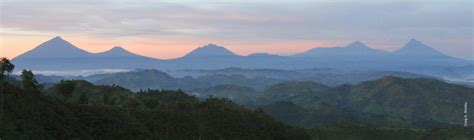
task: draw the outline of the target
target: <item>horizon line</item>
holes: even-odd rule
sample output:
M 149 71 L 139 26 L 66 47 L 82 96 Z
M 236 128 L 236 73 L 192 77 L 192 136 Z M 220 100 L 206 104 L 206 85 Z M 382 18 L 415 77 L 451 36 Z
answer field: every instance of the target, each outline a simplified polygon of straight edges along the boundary
M 51 41 L 55 39 L 60 39 L 68 43 L 69 43 L 76 48 L 80 49 L 88 53 L 93 54 L 98 54 L 107 52 L 112 50 L 113 49 L 118 47 L 124 49 L 124 50 L 137 55 L 154 59 L 163 60 L 172 60 L 182 58 L 199 49 L 207 46 L 211 44 L 217 46 L 217 47 L 221 47 L 229 51 L 238 56 L 243 57 L 247 57 L 256 54 L 266 54 L 287 57 L 295 55 L 304 53 L 310 51 L 314 49 L 329 48 L 345 48 L 351 45 L 351 44 L 360 43 L 369 48 L 372 49 L 385 52 L 388 53 L 392 53 L 402 48 L 407 44 L 412 41 L 416 41 L 422 44 L 424 44 L 422 42 L 414 38 L 409 39 L 405 44 L 399 48 L 392 51 L 389 51 L 370 47 L 361 41 L 359 40 L 355 40 L 348 44 L 342 47 L 341 46 L 325 47 L 312 47 L 304 51 L 297 52 L 284 54 L 280 53 L 258 52 L 253 52 L 246 55 L 239 54 L 224 46 L 219 45 L 215 43 L 208 43 L 204 45 L 194 48 L 192 51 L 188 52 L 181 56 L 173 58 L 170 58 L 166 59 L 149 56 L 134 52 L 127 49 L 120 45 L 114 45 L 108 49 L 104 51 L 98 52 L 91 52 L 73 44 L 67 40 L 62 38 L 61 36 L 56 36 L 44 42 L 43 42 L 35 47 L 20 54 L 10 59 L 12 60 L 16 59 L 16 58 L 29 52 L 35 49 L 41 45 L 47 42 Z M 446 55 L 444 52 L 437 50 L 430 46 L 428 46 L 428 47 L 433 49 Z M 462 59 L 462 58 L 455 57 L 455 58 Z M 470 60 L 468 59 L 463 59 L 466 60 Z

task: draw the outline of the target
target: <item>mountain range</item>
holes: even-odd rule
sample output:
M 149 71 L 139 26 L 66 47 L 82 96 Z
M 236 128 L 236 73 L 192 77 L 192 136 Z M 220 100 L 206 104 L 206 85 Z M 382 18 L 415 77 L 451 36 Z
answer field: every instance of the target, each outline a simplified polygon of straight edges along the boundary
M 372 70 L 399 71 L 438 76 L 455 76 L 462 77 L 468 75 L 474 75 L 471 70 L 474 70 L 474 62 L 453 57 L 444 54 L 414 39 L 410 40 L 405 46 L 393 52 L 388 52 L 371 48 L 358 40 L 344 47 L 322 48 L 315 48 L 305 52 L 289 56 L 281 56 L 264 53 L 258 53 L 245 56 L 238 55 L 223 47 L 213 44 L 209 44 L 196 49 L 184 56 L 176 59 L 165 60 L 152 58 L 133 53 L 120 47 L 114 47 L 107 51 L 99 53 L 91 53 L 77 47 L 60 37 L 56 37 L 13 59 L 13 61 L 17 66 L 18 70 L 24 69 L 41 70 L 80 70 L 103 69 L 145 69 L 150 68 L 164 70 L 197 69 L 221 69 L 231 67 L 236 67 L 254 69 L 266 68 L 275 69 L 291 69 L 328 68 L 348 70 Z M 446 69 L 450 69 L 448 73 Z
M 20 55 L 13 59 L 18 68 L 17 70 L 25 69 L 40 70 L 66 70 L 64 69 L 72 70 L 95 69 L 115 69 L 129 67 L 136 67 L 151 66 L 155 63 L 156 59 L 143 56 L 128 51 L 121 47 L 113 47 L 112 49 L 98 53 L 90 53 L 75 46 L 58 36 L 41 44 L 37 47 L 27 52 Z
M 31 50 L 16 57 L 15 60 L 31 59 L 44 58 L 88 58 L 111 57 L 123 57 L 134 58 L 132 57 L 140 58 L 145 57 L 128 51 L 123 48 L 118 46 L 114 47 L 109 50 L 103 52 L 97 53 L 91 53 L 77 47 L 65 40 L 58 36 L 52 39 L 41 44 L 35 48 Z
M 359 57 L 368 58 L 386 55 L 389 53 L 387 52 L 371 48 L 370 48 L 361 42 L 360 41 L 356 41 L 352 43 L 345 47 L 320 48 L 314 48 L 305 52 L 298 54 L 297 54 L 293 56 L 300 57 L 314 57 L 318 58 L 331 57 L 337 57 L 343 59 L 350 57 Z

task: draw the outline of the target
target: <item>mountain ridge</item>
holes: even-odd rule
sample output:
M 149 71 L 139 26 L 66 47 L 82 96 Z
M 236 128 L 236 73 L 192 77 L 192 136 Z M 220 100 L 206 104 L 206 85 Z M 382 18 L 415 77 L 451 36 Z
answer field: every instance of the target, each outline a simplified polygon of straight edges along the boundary
M 147 56 L 142 56 L 135 53 L 133 53 L 119 46 L 116 46 L 106 51 L 94 54 L 98 57 L 145 57 Z
M 393 71 L 397 71 L 439 76 L 443 77 L 455 75 L 459 77 L 466 76 L 471 73 L 465 69 L 459 68 L 467 65 L 474 65 L 474 61 L 470 61 L 447 56 L 418 41 L 412 40 L 405 45 L 401 50 L 391 53 L 371 48 L 358 40 L 344 47 L 328 48 L 317 48 L 300 54 L 289 56 L 281 56 L 264 53 L 258 53 L 245 56 L 239 55 L 222 46 L 211 43 L 195 49 L 186 55 L 175 59 L 160 59 L 152 58 L 133 53 L 121 47 L 114 47 L 107 51 L 99 53 L 91 53 L 81 49 L 66 41 L 59 37 L 55 37 L 36 48 L 21 55 L 13 60 L 17 65 L 19 69 L 46 70 L 80 70 L 103 69 L 166 69 L 171 70 L 194 69 L 201 69 L 205 70 L 216 69 L 220 69 L 230 67 L 238 67 L 250 69 L 283 69 L 287 70 L 294 69 L 329 68 L 335 69 L 358 70 Z M 403 50 L 408 51 L 414 50 L 418 52 L 410 53 L 399 53 Z M 410 49 L 412 48 L 423 48 L 421 49 Z
M 220 46 L 211 43 L 206 45 L 195 49 L 184 56 L 180 58 L 189 58 L 206 57 L 235 57 L 240 56 L 236 54 L 224 47 Z
M 389 52 L 372 48 L 369 47 L 362 42 L 357 40 L 343 47 L 333 47 L 313 48 L 307 51 L 295 54 L 289 56 L 310 56 L 315 54 L 332 53 L 336 53 L 331 55 L 353 55 L 359 53 L 358 55 L 370 55 L 374 53 L 384 54 L 385 55 L 389 54 L 398 55 L 417 55 L 427 53 L 430 55 L 442 55 L 445 57 L 460 59 L 445 54 L 431 47 L 426 45 L 419 41 L 415 39 L 411 39 L 402 47 L 392 52 Z M 24 53 L 14 58 L 15 59 L 25 57 L 29 58 L 34 57 L 54 57 L 54 55 L 50 55 L 39 54 L 33 51 L 37 50 L 50 49 L 49 51 L 54 51 L 50 48 L 66 48 L 77 52 L 69 53 L 70 52 L 56 53 L 55 55 L 60 55 L 66 57 L 72 57 L 76 56 L 79 57 L 92 56 L 111 53 L 120 52 L 127 55 L 132 56 L 132 54 L 138 56 L 142 56 L 142 55 L 131 52 L 119 46 L 116 46 L 106 51 L 97 53 L 92 53 L 75 46 L 69 42 L 65 40 L 59 36 L 57 36 L 39 45 L 31 50 Z M 183 56 L 178 58 L 209 57 L 229 57 L 241 56 L 222 46 L 211 43 L 208 44 L 197 48 Z M 280 57 L 285 57 L 283 56 L 270 54 L 265 52 L 263 53 L 253 53 L 245 57 L 277 56 Z M 338 53 L 338 51 L 349 51 L 346 53 Z M 29 57 L 29 53 L 33 53 L 33 55 Z M 79 54 L 81 55 L 74 55 L 74 53 Z M 327 57 L 327 54 L 323 55 Z
M 92 54 L 91 53 L 79 48 L 75 46 L 69 42 L 63 39 L 59 36 L 58 36 L 49 40 L 26 52 L 25 52 L 18 56 L 13 59 L 13 60 L 17 59 L 26 58 L 45 58 L 49 57 L 56 58 L 79 57 L 90 57 L 88 56 Z
M 391 53 L 392 55 L 401 56 L 421 57 L 426 57 L 451 58 L 455 58 L 447 55 L 425 44 L 415 39 L 411 39 L 410 41 L 406 43 L 403 47 L 396 50 Z
M 379 56 L 383 55 L 388 54 L 388 52 L 376 49 L 371 48 L 366 45 L 360 41 L 356 41 L 350 44 L 349 44 L 344 47 L 332 47 L 318 48 L 314 48 L 304 52 L 293 55 L 293 56 L 298 57 L 357 57 L 364 57 L 368 56 L 370 57 L 375 56 Z
M 113 47 L 108 50 L 102 52 L 96 53 L 89 52 L 80 48 L 65 40 L 59 36 L 53 38 L 24 53 L 12 59 L 14 60 L 26 58 L 83 58 L 106 57 L 146 57 L 129 51 L 122 47 L 118 46 Z

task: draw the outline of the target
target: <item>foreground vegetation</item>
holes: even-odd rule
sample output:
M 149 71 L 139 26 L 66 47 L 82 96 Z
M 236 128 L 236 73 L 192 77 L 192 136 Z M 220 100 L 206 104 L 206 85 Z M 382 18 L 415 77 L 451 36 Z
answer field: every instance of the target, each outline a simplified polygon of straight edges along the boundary
M 462 128 L 454 126 L 447 126 L 440 128 L 434 128 L 412 127 L 415 125 L 405 125 L 399 126 L 374 123 L 370 119 L 381 118 L 379 116 L 357 119 L 356 115 L 367 115 L 340 109 L 330 105 L 322 104 L 316 104 L 317 109 L 311 111 L 291 102 L 303 99 L 297 98 L 299 94 L 292 95 L 289 101 L 280 101 L 250 110 L 225 99 L 215 98 L 198 99 L 179 90 L 174 91 L 162 90 L 150 90 L 134 92 L 116 85 L 110 86 L 98 86 L 82 80 L 62 81 L 47 88 L 42 88 L 35 79 L 32 71 L 24 70 L 20 82 L 4 75 L 14 69 L 9 64 L 7 68 L 2 66 L 1 82 L 2 86 L 2 103 L 0 135 L 1 139 L 174 139 L 316 139 L 350 139 L 357 140 L 380 139 L 456 139 L 464 139 L 469 140 L 474 138 L 474 130 L 470 128 Z M 311 83 L 303 83 L 315 88 L 307 89 L 310 91 L 328 88 L 324 86 Z M 296 92 L 288 89 L 292 87 L 303 88 L 299 84 L 280 89 L 276 87 L 272 90 Z M 267 100 L 280 100 L 287 99 L 286 94 L 280 94 Z M 272 118 L 274 117 L 286 123 L 282 123 Z M 305 94 L 301 97 L 314 98 Z M 344 103 L 341 101 L 334 99 L 338 103 Z M 295 126 L 305 127 L 309 129 L 300 128 Z
M 83 81 L 65 81 L 55 86 L 47 95 L 37 90 L 37 87 L 28 87 L 26 83 L 34 84 L 27 82 L 22 82 L 23 88 L 16 87 L 10 84 L 6 84 L 5 103 L 2 126 L 0 132 L 0 137 L 8 139 L 71 139 L 75 138 L 82 139 L 230 139 L 294 139 L 309 139 L 309 135 L 304 130 L 286 125 L 276 121 L 268 115 L 259 110 L 253 111 L 247 110 L 227 100 L 214 98 L 200 101 L 179 91 L 149 91 L 132 94 L 125 89 L 119 87 L 101 86 L 95 86 Z

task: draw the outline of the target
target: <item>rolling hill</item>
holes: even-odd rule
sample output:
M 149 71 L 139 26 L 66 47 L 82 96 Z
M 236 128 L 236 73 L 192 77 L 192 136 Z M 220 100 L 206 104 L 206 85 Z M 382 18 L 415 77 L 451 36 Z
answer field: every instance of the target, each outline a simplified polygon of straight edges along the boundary
M 226 100 L 213 98 L 202 101 L 187 95 L 180 91 L 150 91 L 134 93 L 120 87 L 112 86 L 95 86 L 85 81 L 64 81 L 54 86 L 45 93 L 23 89 L 7 84 L 6 86 L 7 94 L 1 97 L 6 101 L 3 108 L 5 112 L 0 130 L 1 138 L 14 139 L 144 139 L 159 139 L 163 138 L 172 139 L 262 139 L 268 138 L 275 139 L 311 139 L 305 130 L 280 123 L 264 113 L 245 109 Z
M 349 117 L 358 120 L 370 120 L 374 122 L 380 120 L 379 124 L 398 122 L 397 125 L 403 124 L 421 127 L 439 127 L 447 125 L 462 125 L 463 103 L 474 100 L 474 89 L 472 88 L 447 83 L 437 80 L 425 78 L 400 78 L 391 76 L 387 76 L 376 80 L 363 82 L 355 85 L 343 85 L 319 91 L 301 93 L 295 95 L 293 90 L 298 90 L 297 86 L 291 89 L 287 89 L 288 92 L 281 92 L 278 94 L 287 94 L 286 98 L 277 98 L 272 102 L 283 101 L 290 101 L 304 108 L 318 112 L 325 108 L 332 108 L 329 110 L 339 115 L 338 111 L 344 110 Z M 311 125 L 310 124 L 301 122 L 299 123 Z M 267 99 L 264 103 L 269 103 Z M 471 111 L 469 115 L 474 115 Z M 314 86 L 315 89 L 320 86 Z M 310 119 L 305 121 L 312 121 Z
M 101 75 L 100 79 L 95 81 L 94 84 L 103 85 L 118 85 L 134 91 L 144 90 L 149 89 L 172 89 L 176 90 L 178 89 L 189 90 L 198 89 L 215 86 L 222 85 L 228 85 L 230 84 L 240 86 L 246 86 L 250 87 L 254 89 L 261 89 L 267 86 L 277 83 L 281 81 L 276 79 L 261 77 L 256 77 L 248 78 L 244 76 L 240 75 L 207 75 L 194 78 L 189 76 L 181 78 L 175 78 L 163 72 L 157 70 L 151 69 L 147 69 L 143 70 L 138 70 L 130 72 L 117 73 L 113 74 L 105 75 Z

